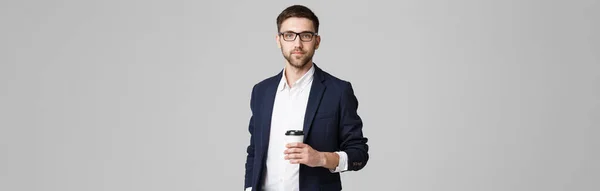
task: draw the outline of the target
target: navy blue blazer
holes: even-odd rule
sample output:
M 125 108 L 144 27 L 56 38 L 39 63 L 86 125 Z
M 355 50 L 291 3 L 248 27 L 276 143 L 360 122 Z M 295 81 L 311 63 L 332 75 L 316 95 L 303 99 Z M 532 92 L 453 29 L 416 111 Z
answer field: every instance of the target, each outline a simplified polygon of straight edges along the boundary
M 348 171 L 359 171 L 366 165 L 369 158 L 367 140 L 362 131 L 363 124 L 361 119 L 357 113 L 358 101 L 354 94 L 351 83 L 340 79 L 322 70 L 314 64 L 315 70 L 304 121 L 304 142 L 318 151 L 326 152 L 345 151 L 348 156 Z M 271 116 L 277 87 L 282 77 L 283 71 L 254 85 L 251 96 L 250 105 L 252 113 L 249 124 L 250 142 L 246 149 L 247 155 L 245 166 L 245 179 L 244 188 L 251 187 L 255 190 L 261 190 L 265 169 L 271 122 Z M 320 190 L 331 191 L 337 191 L 342 189 L 339 173 L 333 173 L 323 167 L 309 167 L 300 163 L 299 182 L 301 191 L 316 191 Z

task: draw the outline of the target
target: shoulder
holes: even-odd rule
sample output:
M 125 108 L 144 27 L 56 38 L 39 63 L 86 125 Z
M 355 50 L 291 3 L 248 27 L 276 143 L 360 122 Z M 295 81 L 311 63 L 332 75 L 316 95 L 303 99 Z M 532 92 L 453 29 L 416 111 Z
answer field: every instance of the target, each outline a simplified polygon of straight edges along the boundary
M 325 84 L 326 84 L 327 88 L 331 88 L 336 91 L 343 92 L 345 92 L 352 89 L 352 85 L 350 81 L 346 79 L 341 78 L 335 75 L 323 70 L 320 70 L 321 74 Z
M 264 79 L 254 84 L 252 88 L 252 92 L 255 93 L 260 92 L 264 92 L 268 87 L 277 86 L 277 83 L 278 85 L 281 78 L 282 72 L 281 70 L 280 72 L 274 75 Z
M 355 94 L 352 83 L 348 80 L 333 75 L 326 71 L 322 71 L 321 73 L 323 80 L 323 82 L 327 88 L 327 92 L 328 91 L 339 98 L 340 102 L 343 106 L 343 108 L 350 108 L 358 106 L 358 100 Z

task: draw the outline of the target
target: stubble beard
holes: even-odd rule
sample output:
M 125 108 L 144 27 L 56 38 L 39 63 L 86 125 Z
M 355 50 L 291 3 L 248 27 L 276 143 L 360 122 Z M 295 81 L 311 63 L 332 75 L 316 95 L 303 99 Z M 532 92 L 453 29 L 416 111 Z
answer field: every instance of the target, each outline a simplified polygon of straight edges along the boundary
M 290 52 L 289 53 L 288 55 L 284 54 L 285 59 L 286 59 L 291 66 L 295 68 L 300 69 L 304 68 L 310 61 L 312 58 L 312 54 L 311 54 L 308 52 L 304 52 L 304 54 L 300 55 L 295 55 Z

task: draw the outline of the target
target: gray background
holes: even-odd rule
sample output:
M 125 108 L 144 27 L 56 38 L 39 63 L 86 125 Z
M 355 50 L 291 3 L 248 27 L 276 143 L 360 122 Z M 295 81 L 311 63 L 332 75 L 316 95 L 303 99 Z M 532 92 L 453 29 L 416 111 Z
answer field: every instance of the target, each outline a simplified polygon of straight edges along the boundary
M 245 148 L 248 142 L 249 97 L 253 84 L 280 71 L 285 61 L 275 43 L 275 18 L 283 8 L 300 1 L 170 1 L 141 0 L 81 1 L 3 0 L 0 6 L 0 190 L 86 191 L 107 190 L 243 190 Z M 401 190 L 506 191 L 600 190 L 600 147 L 598 139 L 600 123 L 600 2 L 596 1 L 473 0 L 435 1 L 410 0 L 406 1 L 304 1 L 321 19 L 322 44 L 315 57 L 315 62 L 328 72 L 353 83 L 364 123 L 364 133 L 369 139 L 371 159 L 363 171 L 343 173 L 344 190 Z

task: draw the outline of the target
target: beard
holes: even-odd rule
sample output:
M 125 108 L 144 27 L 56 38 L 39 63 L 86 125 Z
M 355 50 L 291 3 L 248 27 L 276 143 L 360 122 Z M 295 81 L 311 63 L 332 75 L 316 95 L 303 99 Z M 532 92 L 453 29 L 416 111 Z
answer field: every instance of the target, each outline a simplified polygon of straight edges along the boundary
M 313 56 L 314 55 L 310 52 L 301 51 L 304 53 L 300 55 L 295 55 L 291 53 L 295 50 L 291 50 L 288 54 L 283 53 L 285 58 L 292 67 L 300 69 L 305 67 L 309 62 L 312 58 Z

